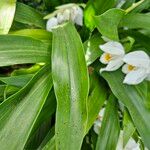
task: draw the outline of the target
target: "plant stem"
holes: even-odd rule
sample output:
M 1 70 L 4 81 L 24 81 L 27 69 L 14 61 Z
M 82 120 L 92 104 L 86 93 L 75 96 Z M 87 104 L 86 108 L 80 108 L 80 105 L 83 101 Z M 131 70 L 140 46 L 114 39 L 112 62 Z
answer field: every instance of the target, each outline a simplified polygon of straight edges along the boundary
M 134 9 L 142 3 L 145 1 L 143 0 L 138 1 L 140 2 L 134 3 L 133 2 L 132 6 L 126 9 L 125 12 L 128 13 Z

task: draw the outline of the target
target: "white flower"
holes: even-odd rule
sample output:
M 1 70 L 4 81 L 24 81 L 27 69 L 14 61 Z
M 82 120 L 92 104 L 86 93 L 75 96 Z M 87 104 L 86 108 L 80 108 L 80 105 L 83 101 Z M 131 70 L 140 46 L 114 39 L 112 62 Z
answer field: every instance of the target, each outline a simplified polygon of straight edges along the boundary
M 124 83 L 132 85 L 141 83 L 144 79 L 149 78 L 150 70 L 150 59 L 148 55 L 143 51 L 133 51 L 135 52 L 131 52 L 127 54 L 126 54 L 123 60 L 126 64 L 122 67 L 122 72 L 126 74 L 125 78 L 123 82 Z
M 83 11 L 78 5 L 74 4 L 66 4 L 68 5 L 63 5 L 55 8 L 58 9 L 52 13 L 53 14 L 48 15 L 45 17 L 43 18 L 48 19 L 49 19 L 47 23 L 46 28 L 49 31 L 51 31 L 52 28 L 56 26 L 65 22 L 65 21 L 69 21 L 69 20 L 78 25 L 82 26 L 83 24 Z
M 74 6 L 71 10 L 71 20 L 78 25 L 82 26 L 83 24 L 83 11 L 80 7 Z
M 94 128 L 93 128 L 95 132 L 95 133 L 99 134 L 99 133 L 101 126 L 104 114 L 105 110 L 105 108 L 102 108 L 100 111 L 96 120 L 94 123 Z
M 52 29 L 53 28 L 57 26 L 58 24 L 57 18 L 55 17 L 50 18 L 47 22 L 46 27 L 47 32 L 48 31 L 51 31 Z
M 123 47 L 121 43 L 114 41 L 110 41 L 108 42 L 103 45 L 101 45 L 99 46 L 102 51 L 103 51 L 105 52 L 101 55 L 100 59 L 101 63 L 106 64 L 108 65 L 104 68 L 100 69 L 100 72 L 105 71 L 114 71 L 121 67 L 123 63 L 123 59 L 125 52 Z
M 137 144 L 136 141 L 131 137 L 125 146 L 124 148 L 123 145 L 123 130 L 121 130 L 120 133 L 117 145 L 116 150 L 140 150 L 140 146 L 138 142 Z

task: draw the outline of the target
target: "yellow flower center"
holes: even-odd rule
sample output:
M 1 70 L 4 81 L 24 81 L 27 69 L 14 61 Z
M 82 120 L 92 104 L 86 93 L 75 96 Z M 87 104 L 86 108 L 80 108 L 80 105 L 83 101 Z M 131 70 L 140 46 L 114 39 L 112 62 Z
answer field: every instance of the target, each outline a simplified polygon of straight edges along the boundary
M 135 66 L 129 65 L 128 66 L 128 71 L 131 71 L 135 69 Z
M 108 53 L 105 54 L 105 59 L 106 61 L 110 61 L 112 59 L 112 55 Z

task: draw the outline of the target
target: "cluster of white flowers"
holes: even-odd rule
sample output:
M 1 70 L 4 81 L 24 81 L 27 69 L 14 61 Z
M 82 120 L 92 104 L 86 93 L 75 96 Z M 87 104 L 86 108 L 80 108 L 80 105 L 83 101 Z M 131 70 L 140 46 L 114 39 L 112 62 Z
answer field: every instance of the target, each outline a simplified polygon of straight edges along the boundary
M 125 51 L 123 46 L 121 43 L 114 41 L 108 41 L 108 42 L 104 44 L 99 46 L 102 51 L 105 52 L 101 55 L 100 60 L 100 62 L 108 65 L 104 68 L 100 69 L 100 72 L 107 71 L 114 71 L 118 69 L 123 65 L 122 70 L 122 72 L 126 74 L 125 78 L 123 82 L 124 83 L 131 85 L 133 85 L 141 83 L 144 79 L 149 80 L 150 80 L 150 59 L 148 55 L 143 51 L 139 50 L 131 52 L 127 54 L 125 54 Z
M 76 4 L 65 4 L 67 5 L 63 5 L 55 8 L 57 9 L 52 15 L 51 13 L 49 17 L 49 15 L 45 17 L 46 19 L 49 18 L 46 25 L 46 30 L 51 31 L 52 29 L 53 28 L 60 24 L 64 23 L 65 21 L 69 21 L 69 20 L 78 25 L 82 26 L 83 24 L 83 10 Z

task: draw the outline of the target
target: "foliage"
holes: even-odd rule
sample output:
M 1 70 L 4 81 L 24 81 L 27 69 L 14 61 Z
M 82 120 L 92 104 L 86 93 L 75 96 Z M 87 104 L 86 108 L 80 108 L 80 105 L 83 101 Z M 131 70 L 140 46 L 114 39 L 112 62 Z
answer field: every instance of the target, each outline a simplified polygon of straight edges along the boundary
M 112 72 L 104 72 L 100 73 L 99 71 L 103 66 L 99 59 L 102 53 L 98 46 L 107 42 L 104 40 L 111 40 L 120 42 L 124 47 L 126 52 L 131 52 L 139 49 L 144 51 L 150 56 L 150 12 L 150 0 L 144 0 L 139 1 L 133 0 L 127 0 L 120 6 L 120 0 L 91 0 L 87 1 L 79 0 L 34 0 L 30 1 L 26 0 L 1 0 L 0 3 L 0 150 L 46 149 L 55 150 L 78 150 L 82 149 L 97 150 L 116 150 L 120 132 L 124 130 L 123 141 L 124 147 L 131 137 L 140 144 L 140 149 L 143 150 L 146 148 L 150 149 L 150 82 L 146 80 L 137 85 L 127 85 L 123 83 L 124 75 L 120 69 Z M 47 21 L 44 17 L 55 10 L 55 7 L 67 3 L 75 3 L 84 9 L 84 22 L 82 27 L 74 24 L 70 21 L 66 21 L 50 31 L 45 30 Z M 104 107 L 105 111 L 100 130 L 98 135 L 93 131 L 93 126 L 99 112 Z

